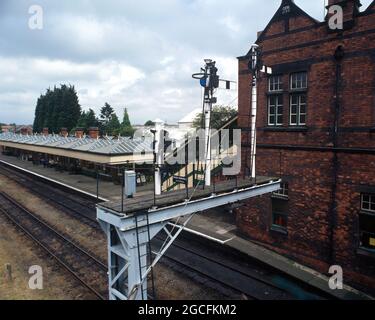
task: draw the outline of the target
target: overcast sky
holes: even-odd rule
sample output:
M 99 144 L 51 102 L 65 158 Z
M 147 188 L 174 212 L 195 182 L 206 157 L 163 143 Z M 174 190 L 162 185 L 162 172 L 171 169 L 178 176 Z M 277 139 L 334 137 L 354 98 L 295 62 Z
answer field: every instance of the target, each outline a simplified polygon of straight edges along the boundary
M 237 80 L 237 57 L 246 53 L 255 39 L 256 32 L 264 28 L 280 4 L 281 0 L 117 0 L 38 0 L 0 0 L 0 122 L 32 123 L 37 97 L 49 87 L 63 83 L 75 84 L 83 109 L 93 108 L 96 112 L 108 101 L 121 117 L 123 107 L 128 107 L 132 123 L 143 123 L 150 119 L 160 118 L 171 123 L 177 121 L 190 111 L 201 106 L 201 93 L 199 85 L 191 78 L 191 74 L 199 71 L 205 57 L 217 60 L 220 75 L 226 79 Z M 322 20 L 324 0 L 296 0 L 295 2 L 315 18 Z M 33 30 L 29 29 L 29 7 L 36 4 L 43 8 L 43 30 Z M 219 92 L 219 103 L 237 105 L 237 91 L 224 91 Z M 366 7 L 372 0 L 362 0 Z

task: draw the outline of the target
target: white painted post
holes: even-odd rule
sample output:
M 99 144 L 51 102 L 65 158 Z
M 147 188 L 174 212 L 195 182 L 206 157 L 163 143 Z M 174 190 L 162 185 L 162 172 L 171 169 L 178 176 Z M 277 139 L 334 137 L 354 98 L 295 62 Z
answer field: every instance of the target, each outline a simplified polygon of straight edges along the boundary
M 252 81 L 252 93 L 251 104 L 252 102 L 251 111 L 251 118 L 252 116 L 251 123 L 251 176 L 254 180 L 256 177 L 256 145 L 257 141 L 256 132 L 257 108 L 257 80 L 259 69 L 258 62 L 259 46 L 255 44 L 251 46 L 251 67 L 253 80 Z
M 211 160 L 211 128 L 210 124 L 211 118 L 211 104 L 207 103 L 205 105 L 205 140 L 206 144 L 205 155 L 206 162 L 205 183 L 206 186 L 211 186 L 211 165 L 212 167 Z
M 251 124 L 251 146 L 252 150 L 251 155 L 251 162 L 252 166 L 251 171 L 251 176 L 254 180 L 256 176 L 256 139 L 257 139 L 256 135 L 256 131 L 257 109 L 257 80 L 256 76 L 253 77 L 252 98 L 252 108 L 251 115 L 252 119 Z
M 155 122 L 155 131 L 156 129 L 155 138 L 155 147 L 156 159 L 155 178 L 154 176 L 155 184 L 155 194 L 157 195 L 161 195 L 162 191 L 162 183 L 160 166 L 164 163 L 164 140 L 163 133 L 164 123 L 161 119 L 157 119 L 153 122 Z

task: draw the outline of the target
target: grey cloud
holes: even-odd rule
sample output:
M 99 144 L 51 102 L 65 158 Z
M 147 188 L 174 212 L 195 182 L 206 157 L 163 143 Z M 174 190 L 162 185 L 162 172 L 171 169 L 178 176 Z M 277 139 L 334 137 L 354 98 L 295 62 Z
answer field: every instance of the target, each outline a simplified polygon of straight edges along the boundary
M 264 28 L 282 0 L 238 0 L 234 1 L 220 0 L 81 0 L 47 0 L 0 0 L 0 72 L 4 75 L 0 82 L 0 122 L 32 122 L 36 100 L 47 87 L 62 83 L 75 83 L 83 107 L 98 110 L 107 101 L 113 105 L 119 113 L 124 106 L 129 107 L 133 121 L 140 122 L 158 117 L 170 121 L 175 121 L 200 105 L 200 89 L 198 84 L 191 79 L 191 74 L 199 70 L 204 58 L 210 57 L 218 60 L 218 66 L 223 77 L 236 80 L 237 74 L 237 56 L 244 54 L 256 37 L 256 32 Z M 44 10 L 44 30 L 32 32 L 28 27 L 28 6 L 38 3 Z M 321 20 L 323 16 L 323 1 L 296 0 L 308 13 Z M 222 104 L 233 100 L 233 93 L 220 94 Z

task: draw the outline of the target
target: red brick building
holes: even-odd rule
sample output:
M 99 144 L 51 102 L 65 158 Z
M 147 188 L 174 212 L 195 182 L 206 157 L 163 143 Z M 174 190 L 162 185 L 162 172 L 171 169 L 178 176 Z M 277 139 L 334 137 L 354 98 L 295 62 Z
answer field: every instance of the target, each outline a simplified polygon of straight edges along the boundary
M 285 188 L 280 193 L 251 200 L 236 213 L 240 231 L 259 243 L 327 274 L 330 265 L 342 265 L 346 283 L 374 289 L 375 285 L 375 1 L 366 9 L 361 9 L 360 0 L 329 1 L 329 5 L 339 4 L 344 11 L 344 29 L 329 29 L 328 18 L 321 23 L 312 18 L 291 0 L 283 0 L 280 7 L 264 30 L 259 35 L 257 43 L 260 47 L 264 64 L 273 68 L 273 76 L 263 76 L 259 82 L 257 132 L 257 175 L 282 176 Z M 243 131 L 243 158 L 245 171 L 249 166 L 248 150 L 250 145 L 248 137 L 251 114 L 251 75 L 248 68 L 249 54 L 239 58 L 239 125 Z

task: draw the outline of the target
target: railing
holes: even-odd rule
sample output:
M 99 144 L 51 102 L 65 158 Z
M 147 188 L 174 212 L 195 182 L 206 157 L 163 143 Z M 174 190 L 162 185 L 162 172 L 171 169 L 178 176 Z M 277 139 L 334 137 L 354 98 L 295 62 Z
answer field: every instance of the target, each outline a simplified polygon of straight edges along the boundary
M 187 164 L 187 171 L 185 166 L 176 166 L 175 170 L 170 170 L 166 176 L 162 180 L 162 191 L 169 191 L 178 189 L 182 188 L 180 184 L 173 182 L 173 176 L 182 176 L 187 178 L 187 183 L 190 188 L 195 186 L 199 182 L 204 181 L 205 163 L 198 162 L 194 164 Z M 220 159 L 211 159 L 212 173 L 214 177 L 216 175 L 221 171 L 223 167 Z M 238 118 L 238 115 L 229 121 L 221 128 L 212 135 L 213 137 L 223 132 L 223 130 L 228 128 L 236 122 Z M 179 148 L 175 152 L 175 153 L 180 151 L 184 148 L 187 155 L 187 151 L 189 143 L 192 143 L 192 140 L 188 140 Z M 233 145 L 229 150 L 225 150 L 227 155 L 234 154 Z M 166 162 L 174 155 L 172 154 L 166 158 Z

